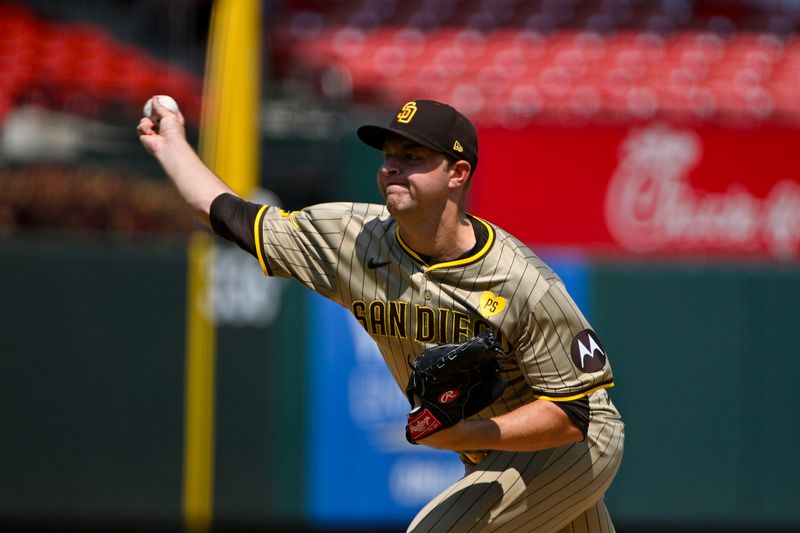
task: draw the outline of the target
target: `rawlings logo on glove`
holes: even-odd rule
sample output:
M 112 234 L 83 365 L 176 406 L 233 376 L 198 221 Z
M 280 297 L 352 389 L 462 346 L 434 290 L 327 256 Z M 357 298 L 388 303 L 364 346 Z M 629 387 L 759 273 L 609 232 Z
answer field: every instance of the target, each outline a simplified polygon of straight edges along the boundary
M 498 356 L 507 357 L 491 331 L 487 331 L 461 344 L 447 344 L 434 347 L 424 351 L 412 366 L 412 372 L 405 392 L 413 409 L 408 414 L 406 437 L 409 442 L 413 443 L 438 431 L 454 425 L 464 418 L 471 416 L 488 406 L 500 396 L 508 382 L 501 374 Z M 420 404 L 416 405 L 415 396 L 419 396 Z
M 426 409 L 413 415 L 409 412 L 406 435 L 408 439 L 410 434 L 416 440 L 433 433 L 442 427 L 442 424 Z

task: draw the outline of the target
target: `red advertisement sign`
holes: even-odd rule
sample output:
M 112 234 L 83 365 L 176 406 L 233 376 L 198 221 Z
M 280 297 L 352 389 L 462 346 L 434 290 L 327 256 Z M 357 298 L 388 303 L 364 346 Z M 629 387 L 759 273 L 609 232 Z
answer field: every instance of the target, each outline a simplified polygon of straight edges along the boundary
M 472 188 L 470 211 L 500 225 L 529 245 L 576 246 L 598 252 L 623 252 L 639 254 L 669 254 L 760 255 L 786 259 L 800 258 L 800 130 L 775 127 L 743 130 L 653 123 L 639 126 L 574 128 L 540 127 L 517 131 L 491 128 L 480 130 L 480 161 Z

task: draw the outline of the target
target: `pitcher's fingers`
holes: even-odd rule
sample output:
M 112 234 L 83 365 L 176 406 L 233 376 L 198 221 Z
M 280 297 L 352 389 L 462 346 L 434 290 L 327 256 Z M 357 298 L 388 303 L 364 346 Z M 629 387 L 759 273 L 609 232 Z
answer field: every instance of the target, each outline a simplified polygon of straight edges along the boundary
M 156 132 L 154 127 L 155 125 L 153 121 L 149 118 L 145 117 L 141 118 L 137 126 L 137 132 L 141 135 L 148 135 L 155 134 Z

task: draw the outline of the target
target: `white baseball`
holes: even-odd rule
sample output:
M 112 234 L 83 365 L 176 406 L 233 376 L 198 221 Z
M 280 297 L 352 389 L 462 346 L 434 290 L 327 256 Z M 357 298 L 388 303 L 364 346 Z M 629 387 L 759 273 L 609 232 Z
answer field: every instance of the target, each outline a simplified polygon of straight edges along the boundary
M 158 95 L 159 103 L 170 111 L 174 113 L 179 113 L 179 108 L 177 102 L 171 97 L 166 95 Z M 153 112 L 152 99 L 148 99 L 143 108 L 143 117 L 150 117 Z

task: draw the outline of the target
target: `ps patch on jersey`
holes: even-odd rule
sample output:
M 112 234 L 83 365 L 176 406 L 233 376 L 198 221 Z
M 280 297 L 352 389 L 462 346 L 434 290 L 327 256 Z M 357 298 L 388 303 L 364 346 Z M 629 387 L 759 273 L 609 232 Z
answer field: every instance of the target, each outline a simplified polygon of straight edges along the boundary
M 493 293 L 492 291 L 485 291 L 480 298 L 479 311 L 486 319 L 501 312 L 506 308 L 506 299 Z
M 571 356 L 574 363 L 581 371 L 589 373 L 601 370 L 605 365 L 607 358 L 606 354 L 598 337 L 594 331 L 587 329 L 577 334 L 574 338 L 571 344 Z

